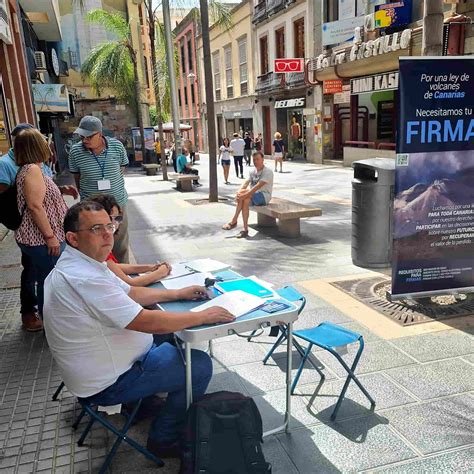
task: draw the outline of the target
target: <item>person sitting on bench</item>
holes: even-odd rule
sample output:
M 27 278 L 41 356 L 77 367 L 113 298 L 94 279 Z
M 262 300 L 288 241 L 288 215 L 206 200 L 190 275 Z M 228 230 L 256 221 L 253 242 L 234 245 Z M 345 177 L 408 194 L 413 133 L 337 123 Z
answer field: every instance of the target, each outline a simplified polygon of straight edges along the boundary
M 271 169 L 267 168 L 264 164 L 264 156 L 262 152 L 258 151 L 253 154 L 253 161 L 255 168 L 250 173 L 248 179 L 244 181 L 236 196 L 237 206 L 233 217 L 231 221 L 223 226 L 223 230 L 230 230 L 236 227 L 239 215 L 242 211 L 243 229 L 237 236 L 237 238 L 244 238 L 248 237 L 248 227 L 249 209 L 250 205 L 257 206 L 266 206 L 270 201 L 272 196 L 273 180 L 273 173 Z
M 198 170 L 193 169 L 190 163 L 187 158 L 189 152 L 187 148 L 183 147 L 182 152 L 177 159 L 177 172 L 181 174 L 192 174 L 197 175 L 199 174 Z M 193 181 L 194 186 L 202 186 L 197 179 Z

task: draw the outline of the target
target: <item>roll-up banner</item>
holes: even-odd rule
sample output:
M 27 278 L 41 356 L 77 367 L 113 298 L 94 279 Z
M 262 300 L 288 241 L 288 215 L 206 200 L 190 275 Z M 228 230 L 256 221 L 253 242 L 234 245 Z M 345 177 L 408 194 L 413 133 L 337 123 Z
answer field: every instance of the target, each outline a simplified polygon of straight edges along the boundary
M 474 290 L 474 64 L 474 57 L 463 56 L 459 57 L 420 57 L 400 58 L 399 110 L 397 143 L 392 274 L 392 295 L 394 299 L 409 296 L 424 296 Z

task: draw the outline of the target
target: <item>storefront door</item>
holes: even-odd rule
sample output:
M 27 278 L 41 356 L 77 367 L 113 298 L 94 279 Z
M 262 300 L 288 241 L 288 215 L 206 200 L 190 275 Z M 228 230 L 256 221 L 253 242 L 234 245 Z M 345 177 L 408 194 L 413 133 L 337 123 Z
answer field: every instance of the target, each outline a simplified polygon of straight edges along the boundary
M 9 136 L 10 138 L 10 130 L 5 99 L 3 89 L 1 82 L 0 83 L 0 155 L 3 155 L 9 151 L 10 145 Z

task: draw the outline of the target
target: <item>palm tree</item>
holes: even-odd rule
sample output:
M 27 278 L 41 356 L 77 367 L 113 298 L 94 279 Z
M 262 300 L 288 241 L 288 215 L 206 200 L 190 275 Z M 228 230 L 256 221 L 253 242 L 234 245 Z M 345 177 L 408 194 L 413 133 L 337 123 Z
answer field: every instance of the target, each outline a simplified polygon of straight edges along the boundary
M 84 77 L 88 79 L 93 90 L 99 95 L 102 89 L 109 88 L 115 91 L 119 100 L 133 107 L 136 113 L 138 125 L 140 130 L 142 155 L 144 161 L 146 156 L 143 121 L 143 113 L 141 95 L 141 86 L 138 73 L 137 53 L 133 47 L 130 25 L 121 15 L 98 9 L 87 12 L 86 20 L 99 24 L 116 36 L 117 40 L 97 45 L 90 53 L 84 62 L 81 71 Z

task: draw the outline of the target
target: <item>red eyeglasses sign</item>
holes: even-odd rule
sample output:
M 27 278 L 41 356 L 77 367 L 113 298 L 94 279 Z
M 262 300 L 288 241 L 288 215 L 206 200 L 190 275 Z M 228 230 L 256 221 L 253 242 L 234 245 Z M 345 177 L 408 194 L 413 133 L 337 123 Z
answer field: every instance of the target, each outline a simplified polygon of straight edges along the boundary
M 304 59 L 300 58 L 287 58 L 283 59 L 274 59 L 274 73 L 293 73 L 304 72 Z

